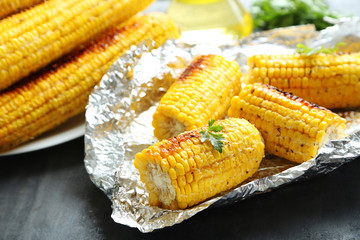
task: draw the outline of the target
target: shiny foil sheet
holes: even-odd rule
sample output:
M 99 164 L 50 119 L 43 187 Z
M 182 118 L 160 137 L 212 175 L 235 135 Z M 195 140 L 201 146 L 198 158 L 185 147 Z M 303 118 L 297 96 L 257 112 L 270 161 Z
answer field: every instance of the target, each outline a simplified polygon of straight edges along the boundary
M 144 232 L 149 232 L 179 223 L 189 218 L 199 212 L 211 206 L 218 206 L 234 203 L 250 197 L 302 179 L 307 179 L 315 175 L 327 173 L 360 156 L 360 113 L 359 109 L 339 113 L 348 120 L 346 132 L 349 136 L 344 139 L 331 142 L 323 147 L 315 158 L 300 165 L 269 155 L 264 158 L 257 173 L 245 182 L 231 191 L 220 194 L 198 205 L 186 210 L 166 210 L 150 206 L 148 202 L 148 194 L 144 185 L 140 180 L 138 172 L 133 164 L 135 154 L 157 141 L 153 135 L 152 116 L 159 100 L 171 84 L 181 73 L 195 55 L 212 53 L 222 55 L 229 60 L 237 60 L 243 72 L 247 70 L 246 61 L 248 56 L 260 53 L 294 53 L 297 42 L 315 46 L 319 44 L 332 46 L 341 41 L 349 43 L 346 46 L 358 51 L 360 43 L 360 20 L 356 18 L 343 20 L 334 26 L 317 33 L 313 25 L 307 25 L 290 27 L 255 33 L 249 37 L 225 46 L 191 45 L 171 40 L 158 49 L 149 51 L 149 45 L 145 43 L 139 46 L 133 46 L 128 53 L 117 60 L 103 77 L 99 86 L 96 87 L 90 97 L 86 112 L 85 151 L 85 167 L 91 179 L 109 198 L 112 202 L 112 218 L 117 222 L 131 227 L 135 227 Z

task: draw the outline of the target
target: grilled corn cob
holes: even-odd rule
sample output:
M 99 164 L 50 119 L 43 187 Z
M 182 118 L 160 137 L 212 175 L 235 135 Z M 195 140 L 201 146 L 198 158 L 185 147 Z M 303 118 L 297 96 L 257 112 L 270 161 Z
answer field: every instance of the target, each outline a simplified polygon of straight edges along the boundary
M 42 2 L 45 0 L 4 0 L 0 1 L 0 18 L 1 18 L 5 17 L 22 9 L 33 6 L 34 5 Z
M 240 80 L 241 74 L 238 64 L 235 62 L 226 61 L 223 57 L 215 55 L 203 55 L 194 59 L 193 61 L 173 84 L 161 99 L 157 108 L 153 116 L 154 135 L 160 140 L 174 136 L 186 130 L 191 130 L 206 124 L 209 119 L 221 119 L 225 116 L 230 105 L 231 98 L 239 92 L 241 87 Z
M 60 0 L 51 0 L 10 18 L 21 22 L 8 28 L 9 21 L 0 22 L 0 90 L 5 88 L 22 78 L 46 65 L 50 62 L 73 50 L 76 47 L 88 41 L 108 29 L 115 26 L 138 12 L 150 4 L 153 0 Z M 25 16 L 31 16 L 30 20 Z
M 261 133 L 264 139 L 267 152 L 281 157 L 297 163 L 301 163 L 310 159 L 316 156 L 319 148 L 331 140 L 344 137 L 345 120 L 331 111 L 308 102 L 268 85 L 258 83 L 246 85 L 239 95 L 233 98 L 231 102 L 231 106 L 228 113 L 229 117 L 239 117 L 244 118 L 255 125 Z
M 256 55 L 249 58 L 250 71 L 246 75 L 247 82 L 252 83 L 259 82 L 271 85 L 300 97 L 306 100 L 330 109 L 353 107 L 360 106 L 360 53 L 352 54 L 335 55 L 327 54 L 316 54 L 308 56 L 304 54 L 274 55 Z
M 217 152 L 209 141 L 201 142 L 200 137 L 200 131 L 206 130 L 206 127 L 201 127 L 160 142 L 144 150 L 136 155 L 134 165 L 139 170 L 141 180 L 144 182 L 149 192 L 149 203 L 154 206 L 159 206 L 163 208 L 176 209 L 183 209 L 199 203 L 224 191 L 230 190 L 256 172 L 264 155 L 264 146 L 260 134 L 256 128 L 246 120 L 236 118 L 217 121 L 218 124 L 224 127 L 222 132 L 226 139 L 222 153 Z
M 147 39 L 153 39 L 157 47 L 170 38 L 176 38 L 179 34 L 174 24 L 166 15 L 154 13 L 139 17 L 134 17 L 124 24 L 114 29 L 109 31 L 87 48 L 62 59 L 46 69 L 36 74 L 13 86 L 0 94 L 0 151 L 5 151 L 14 147 L 52 128 L 78 113 L 83 112 L 87 103 L 89 94 L 113 62 L 133 45 L 136 45 Z

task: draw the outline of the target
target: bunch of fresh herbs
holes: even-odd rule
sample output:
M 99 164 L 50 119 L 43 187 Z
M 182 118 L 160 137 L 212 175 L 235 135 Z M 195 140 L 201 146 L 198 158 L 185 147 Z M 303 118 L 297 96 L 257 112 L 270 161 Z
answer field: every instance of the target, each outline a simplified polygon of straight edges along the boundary
M 339 14 L 330 11 L 328 6 L 324 0 L 255 0 L 252 6 L 251 11 L 254 21 L 254 29 L 259 30 L 266 30 L 281 27 L 305 24 L 314 24 L 317 30 L 323 29 L 333 24 L 324 20 L 324 16 L 330 17 L 335 19 L 339 18 Z

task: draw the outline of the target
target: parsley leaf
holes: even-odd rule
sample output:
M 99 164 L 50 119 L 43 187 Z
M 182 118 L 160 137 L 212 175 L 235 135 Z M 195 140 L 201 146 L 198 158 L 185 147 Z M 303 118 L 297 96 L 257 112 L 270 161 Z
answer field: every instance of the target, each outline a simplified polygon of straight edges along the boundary
M 220 125 L 212 125 L 215 123 L 215 119 L 212 119 L 208 121 L 208 129 L 205 131 L 200 131 L 200 141 L 202 142 L 206 142 L 204 141 L 209 140 L 215 149 L 216 150 L 221 153 L 222 153 L 222 151 L 225 139 L 222 133 L 218 133 L 224 128 Z
M 210 136 L 210 141 L 211 143 L 218 152 L 222 153 L 222 149 L 224 144 L 223 141 L 225 141 L 225 137 L 224 139 L 223 134 L 216 134 L 209 132 Z
M 204 142 L 209 138 L 207 130 L 206 132 L 202 131 L 200 131 L 200 141 L 203 142 Z
M 208 122 L 208 126 L 210 127 L 215 123 L 215 119 L 210 119 Z
M 219 125 L 217 125 L 209 127 L 209 131 L 218 132 L 222 130 L 223 128 L 223 127 Z
M 324 18 L 329 17 L 334 19 L 338 19 L 343 15 L 331 10 L 325 0 L 257 0 L 253 0 L 250 10 L 254 21 L 254 28 L 257 30 L 264 30 L 288 26 L 306 24 L 314 24 L 317 30 L 323 29 L 329 26 L 333 25 Z

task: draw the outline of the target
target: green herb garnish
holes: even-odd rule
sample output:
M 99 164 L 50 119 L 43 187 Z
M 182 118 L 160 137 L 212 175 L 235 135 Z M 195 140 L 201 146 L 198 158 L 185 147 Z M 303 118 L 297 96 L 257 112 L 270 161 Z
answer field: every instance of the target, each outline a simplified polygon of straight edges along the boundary
M 210 140 L 211 143 L 215 149 L 216 150 L 221 153 L 222 153 L 222 149 L 224 144 L 225 138 L 224 138 L 222 133 L 218 133 L 224 128 L 220 125 L 214 125 L 215 121 L 215 119 L 212 119 L 208 121 L 208 129 L 205 131 L 200 131 L 200 138 L 201 142 L 205 142 L 206 140 Z
M 335 54 L 340 46 L 344 46 L 346 44 L 343 42 L 338 42 L 334 47 L 330 48 L 326 48 L 322 46 L 320 46 L 312 48 L 306 46 L 302 44 L 297 44 L 297 48 L 296 52 L 305 54 L 308 56 L 315 54 L 323 53 L 328 54 Z
M 324 17 L 329 17 L 335 19 L 339 19 L 340 14 L 331 10 L 325 0 L 254 0 L 250 10 L 254 20 L 254 28 L 257 30 L 266 30 L 281 27 L 306 24 L 314 24 L 318 31 L 334 24 L 324 20 Z

